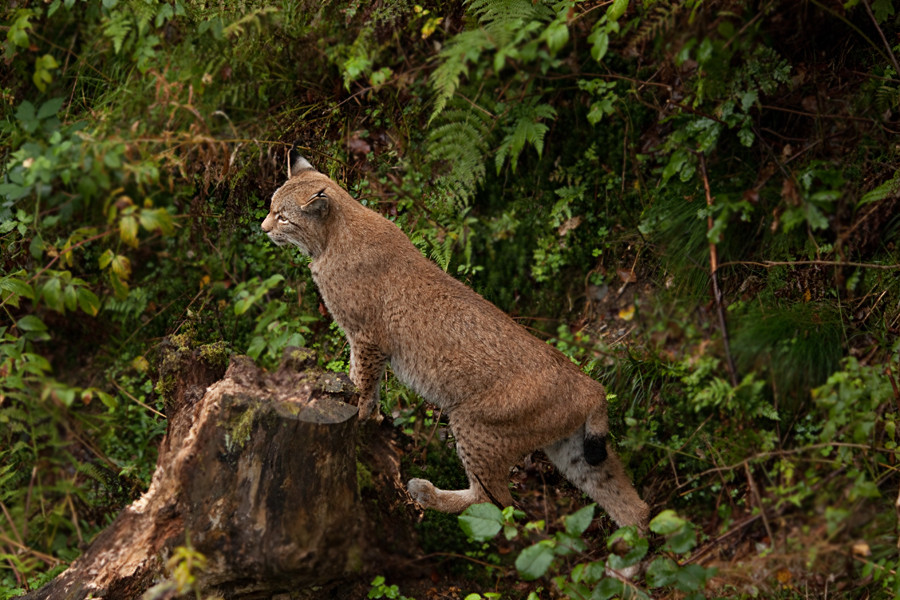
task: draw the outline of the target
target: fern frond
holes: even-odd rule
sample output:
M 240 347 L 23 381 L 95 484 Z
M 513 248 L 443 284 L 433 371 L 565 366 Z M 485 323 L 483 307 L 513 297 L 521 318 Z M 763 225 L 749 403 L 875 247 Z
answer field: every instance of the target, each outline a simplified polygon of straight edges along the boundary
M 428 152 L 431 160 L 446 162 L 450 170 L 438 178 L 438 182 L 446 186 L 464 203 L 472 196 L 478 183 L 485 175 L 485 157 L 490 147 L 494 118 L 488 113 L 460 100 L 451 101 L 451 108 L 440 115 L 438 124 L 430 133 L 428 139 Z
M 483 29 L 462 32 L 451 39 L 439 55 L 440 64 L 430 76 L 432 86 L 436 93 L 434 99 L 434 107 L 430 121 L 443 111 L 448 101 L 459 87 L 461 78 L 468 74 L 468 65 L 477 61 L 483 51 L 495 46 Z
M 665 0 L 654 6 L 651 13 L 643 18 L 640 26 L 627 45 L 626 53 L 632 53 L 649 41 L 658 37 L 663 32 L 667 33 L 673 30 L 676 22 L 676 18 L 683 8 L 683 4 L 677 0 Z
M 532 21 L 550 21 L 554 15 L 552 9 L 541 2 L 534 2 L 530 0 L 470 0 L 469 7 L 470 12 L 476 16 L 480 25 L 493 35 L 503 35 L 515 25 Z
M 556 111 L 549 104 L 540 104 L 527 107 L 518 117 L 511 131 L 504 139 L 495 157 L 495 165 L 499 173 L 508 156 L 512 172 L 516 170 L 518 158 L 524 148 L 526 143 L 530 143 L 541 157 L 545 135 L 550 127 L 538 121 L 542 119 L 550 119 L 556 117 Z

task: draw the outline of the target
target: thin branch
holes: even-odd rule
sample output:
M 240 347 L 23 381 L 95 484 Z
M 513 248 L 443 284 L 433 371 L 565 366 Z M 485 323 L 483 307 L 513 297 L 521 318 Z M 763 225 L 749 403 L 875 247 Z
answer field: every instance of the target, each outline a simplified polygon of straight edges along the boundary
M 757 485 L 750 469 L 749 464 L 745 463 L 744 468 L 747 479 L 751 492 L 755 498 L 758 505 L 761 517 L 769 539 L 769 546 L 774 548 L 775 539 L 768 520 L 765 507 L 763 504 Z
M 885 47 L 887 54 L 893 65 L 896 74 L 900 75 L 900 66 L 895 55 L 893 53 L 891 46 L 887 40 L 872 11 L 868 0 L 863 0 L 863 4 L 875 27 L 878 32 Z
M 891 270 L 895 270 L 900 269 L 900 264 L 887 265 L 868 263 L 850 262 L 819 260 L 803 260 L 801 261 L 730 261 L 719 264 L 719 267 L 742 265 L 758 266 L 766 268 L 771 268 L 779 266 L 801 266 L 814 265 L 844 267 L 852 267 Z
M 738 386 L 737 374 L 730 348 L 729 338 L 722 299 L 722 294 L 718 284 L 717 270 L 719 269 L 716 243 L 710 239 L 709 243 L 710 261 L 710 275 L 712 282 L 714 298 L 716 303 L 718 319 L 723 341 L 729 375 L 733 388 Z M 713 230 L 714 222 L 712 214 L 713 199 L 711 192 L 707 173 L 705 157 L 702 152 L 698 154 L 700 160 L 701 172 L 705 193 L 707 206 L 709 210 L 708 219 L 708 233 Z

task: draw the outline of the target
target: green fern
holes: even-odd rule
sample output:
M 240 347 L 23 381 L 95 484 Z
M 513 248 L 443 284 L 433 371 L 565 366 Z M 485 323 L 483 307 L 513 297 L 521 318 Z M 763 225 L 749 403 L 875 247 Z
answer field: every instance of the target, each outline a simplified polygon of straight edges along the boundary
M 461 78 L 468 74 L 469 63 L 475 63 L 484 51 L 495 46 L 483 29 L 462 32 L 451 39 L 439 55 L 440 65 L 435 69 L 430 78 L 432 86 L 435 91 L 434 104 L 431 120 L 435 119 L 445 108 L 448 101 L 454 94 L 459 87 Z
M 435 93 L 432 120 L 444 110 L 448 101 L 460 87 L 461 79 L 468 75 L 470 65 L 476 64 L 483 53 L 492 50 L 499 50 L 513 42 L 521 42 L 522 32 L 527 29 L 533 32 L 538 28 L 528 26 L 529 24 L 550 22 L 555 15 L 550 8 L 542 3 L 529 0 L 473 0 L 469 4 L 470 13 L 476 17 L 479 27 L 462 32 L 450 39 L 438 57 L 440 64 L 431 75 L 431 83 Z
M 675 28 L 677 17 L 684 7 L 683 3 L 672 0 L 665 0 L 653 6 L 650 12 L 641 19 L 641 25 L 628 43 L 625 54 L 634 54 L 649 41 L 666 35 Z
M 502 45 L 502 40 L 507 36 L 511 36 L 521 24 L 533 21 L 545 22 L 551 20 L 554 14 L 551 8 L 539 1 L 535 2 L 528 0 L 472 0 L 469 4 L 469 11 L 476 16 L 480 25 Z
M 538 121 L 542 119 L 552 119 L 557 115 L 554 108 L 547 104 L 533 104 L 525 107 L 516 118 L 515 123 L 500 145 L 495 158 L 495 165 L 499 173 L 508 156 L 511 169 L 515 173 L 519 156 L 524 149 L 526 143 L 530 143 L 541 157 L 543 146 L 543 140 L 550 127 Z
M 478 183 L 485 176 L 485 156 L 488 151 L 495 118 L 484 110 L 458 100 L 451 102 L 451 107 L 439 116 L 439 124 L 430 131 L 428 142 L 428 152 L 432 160 L 446 162 L 450 170 L 438 178 L 438 182 L 447 186 L 451 194 L 464 201 L 471 197 Z

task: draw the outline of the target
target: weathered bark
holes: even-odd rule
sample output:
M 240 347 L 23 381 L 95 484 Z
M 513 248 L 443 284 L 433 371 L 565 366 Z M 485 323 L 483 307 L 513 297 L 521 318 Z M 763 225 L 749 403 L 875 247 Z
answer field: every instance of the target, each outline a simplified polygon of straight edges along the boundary
M 137 598 L 168 576 L 166 561 L 177 546 L 189 545 L 208 559 L 204 571 L 195 573 L 199 588 L 231 598 L 271 597 L 279 592 L 323 584 L 358 570 L 382 546 L 377 541 L 381 519 L 368 520 L 360 505 L 357 478 L 357 408 L 349 403 L 355 391 L 346 375 L 317 371 L 312 352 L 297 348 L 287 351 L 281 367 L 273 373 L 262 372 L 248 357 L 233 357 L 224 378 L 214 383 L 222 372 L 199 358 L 202 352 L 173 349 L 164 361 L 161 375 L 170 388 L 166 405 L 168 424 L 150 489 L 120 515 L 64 573 L 26 599 Z M 379 453 L 373 477 L 391 489 L 383 500 L 405 516 L 396 454 L 384 437 L 374 443 Z M 173 584 L 154 587 L 147 597 L 170 598 L 176 596 Z

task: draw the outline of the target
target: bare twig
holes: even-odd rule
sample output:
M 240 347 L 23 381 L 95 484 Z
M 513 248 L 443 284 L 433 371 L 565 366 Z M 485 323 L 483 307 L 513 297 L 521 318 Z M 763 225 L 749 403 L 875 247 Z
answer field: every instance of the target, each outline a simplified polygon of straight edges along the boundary
M 116 381 L 109 377 L 108 381 L 121 393 L 127 397 L 140 406 L 160 417 L 165 420 L 167 418 L 166 415 L 160 412 L 136 398 L 126 390 L 119 385 Z
M 730 261 L 719 264 L 719 267 L 738 265 L 745 265 L 758 266 L 766 268 L 770 268 L 778 266 L 801 266 L 812 265 L 865 268 L 889 270 L 895 270 L 900 269 L 900 264 L 887 265 L 868 263 L 851 262 L 818 260 L 802 260 L 800 261 Z
M 895 55 L 893 53 L 891 46 L 886 38 L 873 13 L 870 6 L 869 0 L 863 0 L 863 4 L 877 31 L 885 47 L 888 58 L 890 59 L 894 67 L 896 74 L 900 75 L 900 66 Z
M 763 503 L 756 484 L 755 480 L 752 475 L 749 464 L 745 463 L 744 466 L 745 473 L 752 493 L 755 498 L 760 510 L 760 515 L 763 521 L 769 540 L 770 547 L 774 546 L 775 542 L 774 536 L 768 521 Z
M 732 386 L 737 387 L 738 383 L 736 370 L 730 350 L 730 346 L 722 299 L 722 294 L 718 284 L 717 272 L 718 266 L 717 247 L 715 241 L 709 240 L 710 260 L 710 272 L 720 328 L 722 336 L 729 374 Z M 708 232 L 712 230 L 714 225 L 712 213 L 713 198 L 711 192 L 707 173 L 705 157 L 702 153 L 698 153 L 708 210 Z

